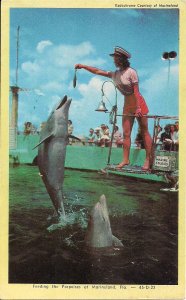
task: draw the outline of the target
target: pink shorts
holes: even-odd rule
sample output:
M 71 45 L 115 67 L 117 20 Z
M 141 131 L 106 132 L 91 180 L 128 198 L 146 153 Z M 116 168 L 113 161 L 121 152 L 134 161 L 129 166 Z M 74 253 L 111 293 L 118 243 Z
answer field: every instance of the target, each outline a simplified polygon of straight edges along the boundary
M 130 114 L 135 113 L 136 109 L 136 98 L 134 94 L 132 94 L 128 96 L 125 96 L 125 101 L 123 111 L 124 114 Z M 149 112 L 149 110 L 145 101 L 145 100 L 141 94 L 140 93 L 139 104 L 139 105 L 141 109 L 142 114 L 145 115 Z

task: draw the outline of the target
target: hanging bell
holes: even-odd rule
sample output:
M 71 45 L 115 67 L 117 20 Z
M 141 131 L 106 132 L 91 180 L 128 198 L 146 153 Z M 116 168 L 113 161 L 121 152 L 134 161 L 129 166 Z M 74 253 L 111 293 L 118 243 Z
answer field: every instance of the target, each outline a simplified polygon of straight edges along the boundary
M 98 106 L 98 107 L 95 111 L 101 112 L 105 112 L 109 110 L 107 109 L 104 102 L 103 101 L 102 99 L 101 101 Z

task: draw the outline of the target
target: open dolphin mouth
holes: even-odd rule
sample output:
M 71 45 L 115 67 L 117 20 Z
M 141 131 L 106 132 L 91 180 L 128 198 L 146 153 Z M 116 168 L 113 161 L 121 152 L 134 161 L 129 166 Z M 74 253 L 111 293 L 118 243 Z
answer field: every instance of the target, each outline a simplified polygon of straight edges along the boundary
M 66 95 L 64 97 L 60 102 L 56 108 L 56 110 L 60 109 L 62 107 L 67 105 L 68 103 L 70 106 L 71 100 L 72 99 L 68 99 Z

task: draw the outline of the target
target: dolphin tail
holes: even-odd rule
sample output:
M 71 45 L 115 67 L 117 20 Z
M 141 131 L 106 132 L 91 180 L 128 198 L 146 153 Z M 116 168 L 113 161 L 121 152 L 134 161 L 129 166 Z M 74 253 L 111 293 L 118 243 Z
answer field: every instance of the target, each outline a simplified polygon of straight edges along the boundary
M 52 196 L 52 200 L 57 213 L 60 217 L 65 217 L 65 211 L 63 201 L 63 194 L 61 190 L 60 190 L 56 192 L 55 195 L 55 200 Z
M 64 219 L 65 215 L 65 211 L 63 201 L 64 199 L 62 189 L 56 190 L 48 186 L 47 185 L 44 179 L 45 178 L 42 178 L 45 184 L 47 190 L 51 199 L 56 212 L 59 217 L 63 217 Z

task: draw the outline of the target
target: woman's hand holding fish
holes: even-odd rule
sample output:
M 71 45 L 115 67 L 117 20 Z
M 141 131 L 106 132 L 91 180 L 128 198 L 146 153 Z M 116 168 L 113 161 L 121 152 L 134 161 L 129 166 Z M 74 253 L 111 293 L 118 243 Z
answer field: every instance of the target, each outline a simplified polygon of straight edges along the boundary
M 79 69 L 83 68 L 83 65 L 81 64 L 76 64 L 75 67 L 75 69 Z

